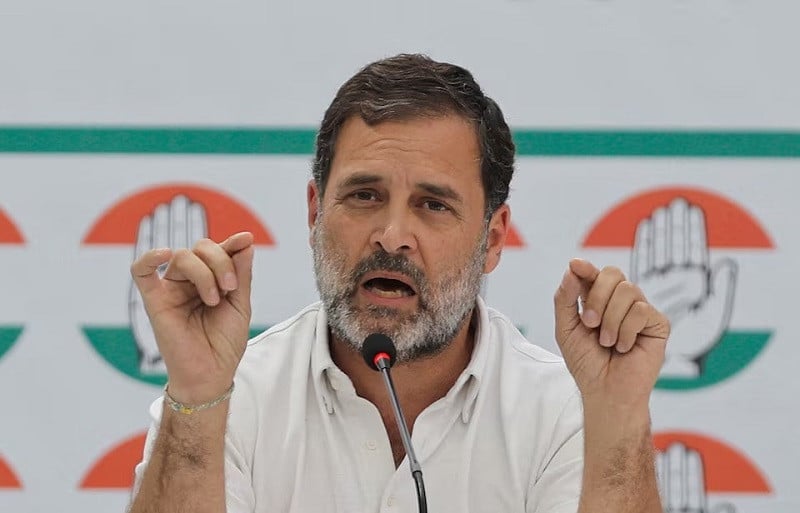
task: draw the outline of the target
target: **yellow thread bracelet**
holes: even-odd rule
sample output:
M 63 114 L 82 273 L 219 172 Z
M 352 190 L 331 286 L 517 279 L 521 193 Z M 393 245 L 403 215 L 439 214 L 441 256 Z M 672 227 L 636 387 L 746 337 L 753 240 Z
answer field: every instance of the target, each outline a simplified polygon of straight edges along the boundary
M 198 405 L 186 405 L 175 400 L 169 395 L 168 388 L 168 383 L 164 389 L 164 399 L 167 404 L 172 410 L 180 413 L 189 415 L 199 411 L 211 408 L 230 398 L 234 389 L 234 384 L 232 383 L 230 387 L 222 395 L 211 401 Z

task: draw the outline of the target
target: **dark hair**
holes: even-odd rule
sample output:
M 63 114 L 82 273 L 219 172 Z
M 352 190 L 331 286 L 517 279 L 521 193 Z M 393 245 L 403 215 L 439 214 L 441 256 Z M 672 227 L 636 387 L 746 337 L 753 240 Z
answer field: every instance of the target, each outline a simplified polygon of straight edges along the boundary
M 416 117 L 445 115 L 453 113 L 461 116 L 474 124 L 481 154 L 481 171 L 487 218 L 506 201 L 513 172 L 515 147 L 508 126 L 498 105 L 484 94 L 469 71 L 453 64 L 437 62 L 424 55 L 414 54 L 402 54 L 368 64 L 341 86 L 331 104 L 326 111 L 316 141 L 316 152 L 313 164 L 313 175 L 321 194 L 325 192 L 338 132 L 347 119 L 357 113 L 369 126 L 388 120 L 402 120 Z

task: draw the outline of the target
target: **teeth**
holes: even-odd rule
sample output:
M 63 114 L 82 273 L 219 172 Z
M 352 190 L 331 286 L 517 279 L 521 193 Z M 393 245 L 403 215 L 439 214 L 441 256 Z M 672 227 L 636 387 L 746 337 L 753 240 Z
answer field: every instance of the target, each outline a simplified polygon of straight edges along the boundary
M 375 294 L 384 298 L 397 298 L 406 296 L 405 291 L 397 290 L 382 290 L 374 287 L 370 290 Z

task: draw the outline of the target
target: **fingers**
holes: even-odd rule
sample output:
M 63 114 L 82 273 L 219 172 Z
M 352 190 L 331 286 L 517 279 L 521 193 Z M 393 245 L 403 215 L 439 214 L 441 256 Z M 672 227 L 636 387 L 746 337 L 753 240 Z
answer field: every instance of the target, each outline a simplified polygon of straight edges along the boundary
M 708 267 L 709 258 L 708 253 L 708 247 L 705 218 L 704 213 L 700 207 L 691 204 L 688 210 L 689 233 L 688 240 L 689 247 L 688 252 L 689 264 L 702 267 Z
M 670 247 L 669 251 L 670 267 L 685 267 L 688 261 L 689 239 L 688 221 L 689 209 L 689 204 L 684 198 L 678 197 L 671 202 L 669 207 L 670 215 L 669 227 L 670 237 L 669 243 Z
M 204 206 L 201 203 L 193 202 L 188 206 L 187 219 L 187 247 L 199 240 L 208 236 L 208 232 L 206 214 Z
M 187 219 L 189 203 L 189 199 L 183 195 L 178 195 L 173 198 L 169 205 L 169 224 L 168 228 L 169 244 L 170 248 L 186 248 L 191 247 L 194 242 L 193 240 L 188 240 L 188 223 Z
M 140 257 L 135 260 L 131 266 L 131 273 L 134 281 L 143 296 L 148 294 L 160 287 L 160 279 L 157 271 L 159 267 L 169 261 L 172 256 L 172 251 L 168 248 L 160 248 L 144 252 Z
M 242 250 L 253 244 L 254 240 L 253 234 L 250 232 L 240 232 L 233 235 L 221 243 L 220 244 L 227 253 L 232 256 L 237 252 Z
M 652 313 L 652 307 L 647 303 L 643 294 L 639 287 L 629 281 L 625 280 L 625 276 L 617 268 L 607 268 L 602 271 L 589 292 L 587 300 L 584 304 L 584 323 L 589 327 L 599 327 L 599 344 L 605 347 L 614 347 L 620 353 L 628 352 L 635 344 L 638 334 L 646 327 L 649 317 Z
M 151 248 L 157 248 L 170 247 L 170 232 L 169 228 L 170 224 L 170 210 L 168 205 L 163 203 L 156 206 L 152 215 L 152 244 Z
M 578 313 L 578 299 L 583 290 L 580 278 L 568 267 L 554 296 L 555 324 L 556 339 L 559 344 L 563 339 L 562 334 L 566 334 L 572 331 L 581 322 Z
M 706 510 L 705 491 L 705 481 L 704 470 L 702 460 L 698 451 L 689 449 L 686 454 L 686 474 L 687 478 L 686 489 L 686 499 L 689 511 L 695 511 L 700 512 Z
M 661 489 L 665 510 L 670 511 L 702 512 L 707 510 L 705 487 L 705 478 L 703 461 L 698 451 L 688 447 L 680 442 L 673 442 L 660 457 L 658 463 Z
M 652 268 L 652 222 L 648 219 L 643 219 L 638 223 L 634 240 L 634 246 L 631 255 L 631 280 L 637 282 L 648 275 Z
M 246 283 L 246 292 L 248 297 L 251 275 L 253 235 L 248 232 L 241 232 L 218 244 L 208 239 L 200 239 L 191 250 L 182 249 L 175 251 L 163 278 L 175 281 L 188 281 L 194 284 L 203 302 L 211 307 L 218 304 L 222 296 L 238 289 L 243 279 Z M 237 257 L 240 253 L 248 250 L 250 254 Z M 237 260 L 247 269 L 238 269 Z
M 144 252 L 131 266 L 131 273 L 135 282 L 143 297 L 162 286 L 158 268 L 168 263 L 163 279 L 173 281 L 187 281 L 193 284 L 201 300 L 208 306 L 215 306 L 220 302 L 221 297 L 237 291 L 239 295 L 229 298 L 232 302 L 237 301 L 241 308 L 249 304 L 249 298 L 252 275 L 253 247 L 253 235 L 248 232 L 241 232 L 218 244 L 208 239 L 200 239 L 192 249 L 181 248 L 174 251 L 168 248 L 160 248 Z M 142 227 L 150 222 L 143 221 Z
M 614 267 L 606 267 L 601 271 L 588 261 L 580 259 L 573 259 L 570 263 L 570 267 L 583 281 L 583 291 L 582 296 L 583 304 L 582 319 L 585 325 L 590 328 L 595 328 L 599 326 L 606 307 L 613 293 L 617 283 L 624 279 L 622 271 Z
M 669 222 L 667 209 L 663 207 L 659 207 L 653 211 L 651 218 L 653 230 L 653 264 L 656 269 L 662 269 L 666 267 L 668 260 L 668 243 L 669 239 L 668 232 L 670 226 Z
M 649 303 L 639 287 L 627 279 L 620 269 L 613 267 L 606 267 L 600 270 L 589 262 L 576 258 L 570 262 L 570 268 L 561 286 L 571 293 L 564 293 L 563 308 L 565 317 L 569 308 L 576 312 L 574 301 L 571 305 L 567 300 L 579 294 L 583 299 L 583 307 L 579 319 L 586 327 L 598 331 L 598 344 L 608 348 L 614 347 L 617 352 L 626 353 L 634 347 L 640 335 L 654 336 L 665 339 L 668 331 L 666 318 Z M 577 284 L 567 280 L 569 273 L 577 279 Z M 577 313 L 572 314 L 577 317 Z
M 700 207 L 690 204 L 685 198 L 677 197 L 667 205 L 654 209 L 649 217 L 642 219 L 637 226 L 631 258 L 631 281 L 638 282 L 654 272 L 663 272 L 676 267 L 697 266 L 707 266 L 708 254 L 704 212 Z
M 206 262 L 197 254 L 194 251 L 184 248 L 175 251 L 163 277 L 166 280 L 177 281 L 187 281 L 192 283 L 196 289 L 200 298 L 206 305 L 213 306 L 217 305 L 220 300 L 220 293 L 215 274 Z

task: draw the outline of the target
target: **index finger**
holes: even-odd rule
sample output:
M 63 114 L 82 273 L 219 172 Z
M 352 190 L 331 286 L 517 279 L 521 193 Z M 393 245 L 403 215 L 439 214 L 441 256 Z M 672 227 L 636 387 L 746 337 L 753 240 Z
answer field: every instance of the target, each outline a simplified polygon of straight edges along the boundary
M 231 256 L 253 245 L 254 241 L 253 233 L 245 231 L 234 234 L 220 244 L 223 250 L 225 250 L 228 255 Z
M 134 281 L 143 296 L 161 286 L 158 272 L 159 267 L 169 261 L 172 256 L 172 250 L 169 248 L 158 248 L 146 252 L 134 261 L 131 265 L 130 271 Z
M 597 278 L 600 273 L 600 269 L 587 260 L 579 258 L 573 258 L 569 263 L 570 270 L 577 275 L 580 279 L 592 284 Z
M 585 301 L 588 290 L 585 281 L 596 279 L 599 270 L 587 261 L 580 259 L 571 260 L 554 297 L 556 334 L 572 330 L 580 321 L 578 310 L 578 301 L 579 297 Z

